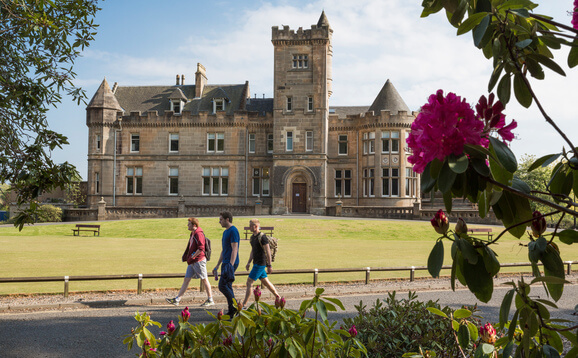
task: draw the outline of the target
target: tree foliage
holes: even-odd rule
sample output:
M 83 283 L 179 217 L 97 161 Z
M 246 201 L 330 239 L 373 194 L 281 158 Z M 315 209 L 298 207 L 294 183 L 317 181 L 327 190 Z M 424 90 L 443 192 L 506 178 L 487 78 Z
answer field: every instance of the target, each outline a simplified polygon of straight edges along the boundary
M 49 129 L 46 117 L 47 110 L 61 102 L 63 92 L 79 103 L 87 98 L 85 93 L 72 82 L 76 75 L 72 69 L 75 60 L 94 38 L 97 25 L 92 21 L 98 9 L 96 0 L 0 0 L 0 151 L 0 183 L 10 183 L 17 194 L 19 204 L 30 202 L 41 193 L 59 187 L 64 189 L 78 173 L 75 167 L 68 162 L 56 164 L 51 157 L 51 151 L 69 143 L 65 136 Z M 21 227 L 28 222 L 33 222 L 35 208 L 22 211 L 14 223 Z

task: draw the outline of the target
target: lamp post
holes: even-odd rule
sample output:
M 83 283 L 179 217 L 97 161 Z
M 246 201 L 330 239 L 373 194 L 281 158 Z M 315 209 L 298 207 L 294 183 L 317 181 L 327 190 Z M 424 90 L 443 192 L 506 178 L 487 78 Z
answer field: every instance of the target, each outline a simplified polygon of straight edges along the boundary
M 120 116 L 117 121 L 118 127 L 118 129 L 114 128 L 114 141 L 113 162 L 113 201 L 112 205 L 116 207 L 116 182 L 117 154 L 117 133 L 122 131 L 122 119 Z

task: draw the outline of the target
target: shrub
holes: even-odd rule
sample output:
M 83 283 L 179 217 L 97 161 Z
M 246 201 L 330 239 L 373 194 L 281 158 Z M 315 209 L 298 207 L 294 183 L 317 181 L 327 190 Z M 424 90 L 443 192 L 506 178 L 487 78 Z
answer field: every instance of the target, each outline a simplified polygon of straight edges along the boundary
M 37 218 L 37 222 L 62 222 L 63 212 L 61 208 L 50 205 L 42 205 L 39 209 Z
M 448 307 L 441 308 L 437 301 L 420 302 L 416 299 L 417 293 L 408 292 L 408 298 L 398 300 L 394 291 L 384 300 L 377 300 L 372 308 L 368 310 L 362 301 L 356 308 L 358 312 L 357 317 L 344 319 L 345 325 L 355 325 L 358 332 L 357 338 L 367 347 L 369 357 L 401 357 L 404 352 L 414 351 L 432 351 L 437 353 L 437 357 L 457 357 L 460 353 L 459 347 L 455 337 L 451 332 L 451 323 L 428 311 L 429 306 L 440 310 L 449 315 L 453 310 Z

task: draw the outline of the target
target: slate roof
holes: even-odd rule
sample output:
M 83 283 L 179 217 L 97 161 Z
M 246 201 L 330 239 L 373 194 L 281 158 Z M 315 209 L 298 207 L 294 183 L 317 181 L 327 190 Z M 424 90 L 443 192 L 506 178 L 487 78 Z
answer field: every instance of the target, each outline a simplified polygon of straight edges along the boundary
M 194 115 L 202 111 L 207 111 L 212 114 L 213 106 L 212 102 L 213 98 L 224 98 L 229 99 L 225 107 L 226 113 L 232 115 L 235 110 L 244 110 L 244 96 L 246 92 L 245 88 L 249 84 L 234 84 L 232 85 L 205 85 L 201 98 L 195 98 L 195 85 L 153 86 L 119 86 L 116 90 L 115 95 L 126 114 L 135 111 L 139 111 L 143 113 L 150 111 L 157 111 L 159 115 L 164 115 L 164 111 L 170 111 L 170 98 L 174 99 L 174 93 L 180 96 L 179 91 L 183 94 L 183 99 L 187 99 L 187 103 L 184 105 L 183 112 L 190 112 Z
M 106 78 L 105 78 L 99 87 L 91 100 L 86 108 L 96 108 L 115 109 L 121 111 L 122 109 L 116 98 L 111 90 Z
M 258 112 L 258 114 L 263 116 L 268 112 L 273 112 L 274 98 L 247 98 L 246 110 L 253 112 Z
M 318 21 L 317 26 L 319 28 L 325 26 L 331 28 L 331 27 L 329 23 L 328 19 L 323 10 L 322 13 Z
M 410 108 L 406 104 L 389 79 L 388 79 L 384 85 L 380 92 L 369 109 L 369 111 L 373 111 L 376 115 L 380 113 L 381 110 L 389 110 L 392 114 L 396 114 L 400 111 L 406 111 L 411 114 Z

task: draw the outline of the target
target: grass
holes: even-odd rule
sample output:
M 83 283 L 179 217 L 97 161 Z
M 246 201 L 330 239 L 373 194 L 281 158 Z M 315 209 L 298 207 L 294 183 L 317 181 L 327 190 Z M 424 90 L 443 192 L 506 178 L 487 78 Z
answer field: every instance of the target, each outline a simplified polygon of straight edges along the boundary
M 185 264 L 180 261 L 189 236 L 185 219 L 153 219 L 101 222 L 101 237 L 93 237 L 91 232 L 79 237 L 72 236 L 72 229 L 76 224 L 40 225 L 26 227 L 20 232 L 12 227 L 0 227 L 0 244 L 1 250 L 0 277 L 17 277 L 99 275 L 167 273 L 184 273 Z M 274 266 L 276 270 L 290 269 L 424 266 L 437 236 L 428 222 L 384 220 L 307 219 L 289 218 L 263 218 L 261 225 L 275 227 L 275 236 L 280 239 L 279 250 Z M 528 242 L 527 237 L 519 240 L 506 233 L 494 248 L 502 263 L 519 262 L 528 262 L 527 250 L 519 244 Z M 63 283 L 1 283 L 0 294 L 63 292 Z M 70 291 L 136 289 L 136 280 L 70 282 Z M 217 218 L 201 218 L 200 222 L 206 234 L 213 242 L 213 259 L 207 264 L 210 271 L 220 255 L 220 240 L 223 229 L 219 226 Z M 250 250 L 248 242 L 244 240 L 243 227 L 248 225 L 248 218 L 237 217 L 234 221 L 241 234 L 240 256 L 241 264 L 239 270 L 244 270 Z M 180 286 L 182 279 L 146 279 L 143 289 L 175 288 Z M 320 281 L 363 280 L 366 274 L 361 273 L 320 274 Z M 278 283 L 312 282 L 312 274 L 273 276 L 273 282 Z M 562 260 L 575 260 L 578 256 L 578 247 L 562 245 Z M 408 277 L 408 273 L 386 273 L 372 272 L 371 278 Z M 445 263 L 450 264 L 450 242 L 445 242 Z M 427 275 L 426 271 L 417 271 L 416 275 Z M 245 282 L 244 276 L 238 280 L 240 284 Z M 520 271 L 519 267 L 508 271 Z

